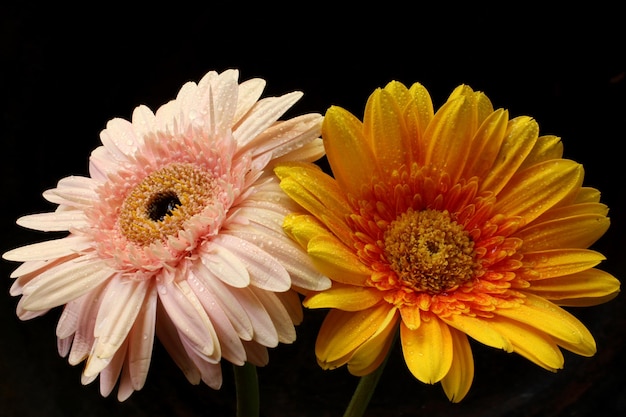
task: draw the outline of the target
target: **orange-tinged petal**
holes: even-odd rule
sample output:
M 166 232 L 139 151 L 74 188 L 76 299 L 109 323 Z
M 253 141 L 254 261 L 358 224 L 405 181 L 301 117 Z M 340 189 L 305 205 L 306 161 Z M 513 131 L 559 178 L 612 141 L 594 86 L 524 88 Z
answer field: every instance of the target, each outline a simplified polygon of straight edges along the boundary
M 372 337 L 357 348 L 348 362 L 348 369 L 351 374 L 357 376 L 363 376 L 372 372 L 381 365 L 388 353 L 394 340 L 392 333 L 397 329 L 397 312 L 394 308 L 389 311 L 385 321 L 381 325 L 378 330 Z
M 538 251 L 556 247 L 587 248 L 597 241 L 607 230 L 610 224 L 610 220 L 605 216 L 601 214 L 585 214 L 543 222 L 521 230 L 515 235 L 524 241 L 524 250 L 529 251 Z
M 531 227 L 535 225 L 546 221 L 578 216 L 583 215 L 593 215 L 604 216 L 606 217 L 609 211 L 606 205 L 597 201 L 590 201 L 586 202 L 579 202 L 561 207 L 557 207 L 547 211 L 536 219 L 526 227 Z
M 537 163 L 552 159 L 560 159 L 563 155 L 563 143 L 559 137 L 551 135 L 539 136 L 530 153 L 519 168 L 519 171 Z
M 607 297 L 615 297 L 620 290 L 620 282 L 613 276 L 607 272 L 593 268 L 573 274 L 535 281 L 533 281 L 531 287 L 526 290 L 539 296 L 552 301 L 559 305 L 586 306 L 595 305 L 606 300 Z
M 452 363 L 449 371 L 441 382 L 445 393 L 449 400 L 455 403 L 460 402 L 467 394 L 472 384 L 474 375 L 474 364 L 471 346 L 467 337 L 465 334 L 453 328 L 450 328 L 450 333 L 453 345 L 453 354 Z
M 334 283 L 331 289 L 316 293 L 311 294 L 303 301 L 303 305 L 308 308 L 335 308 L 345 311 L 357 311 L 369 309 L 374 306 L 382 300 L 384 293 L 374 288 L 368 287 L 360 287 L 338 283 Z
M 510 120 L 508 128 L 497 155 L 484 180 L 481 185 L 481 191 L 490 191 L 497 193 L 507 184 L 509 180 L 515 173 L 533 147 L 537 139 L 539 129 L 537 123 L 531 118 L 526 116 L 522 116 Z
M 451 367 L 453 354 L 453 344 L 448 325 L 439 320 L 436 316 L 433 315 L 422 321 L 420 326 L 416 330 L 411 330 L 402 323 L 400 326 L 400 334 L 403 354 L 406 364 L 413 375 L 422 382 L 433 384 L 443 379 Z
M 501 334 L 489 325 L 489 320 L 462 314 L 453 314 L 449 316 L 441 318 L 443 321 L 452 327 L 466 334 L 481 343 L 492 347 L 502 349 L 508 352 L 512 352 L 513 348 L 509 341 Z
M 359 194 L 363 185 L 370 183 L 372 176 L 377 176 L 376 168 L 377 164 L 376 159 L 367 139 L 363 133 L 363 125 L 358 119 L 346 110 L 337 106 L 331 106 L 326 112 L 322 128 L 322 135 L 327 156 L 334 175 L 343 190 L 355 195 Z
M 574 202 L 572 203 L 599 203 L 601 195 L 600 191 L 594 188 L 590 187 L 582 187 L 578 192 Z
M 417 124 L 420 133 L 420 137 L 422 137 L 427 127 L 434 117 L 434 109 L 431 97 L 429 93 L 425 87 L 419 83 L 413 83 L 409 89 L 409 93 L 413 98 L 414 103 L 416 104 L 417 116 Z
M 571 274 L 586 270 L 594 267 L 605 259 L 604 255 L 596 251 L 585 249 L 554 249 L 543 251 L 533 252 L 524 254 L 524 262 L 528 265 L 537 273 L 533 280 L 549 278 Z
M 381 173 L 387 176 L 399 167 L 410 163 L 410 142 L 415 139 L 410 137 L 404 125 L 401 111 L 393 97 L 387 90 L 377 89 L 369 98 L 366 105 L 363 121 L 364 135 L 370 141 L 370 145 L 376 158 L 376 162 Z
M 569 196 L 580 187 L 583 179 L 583 170 L 581 165 L 569 160 L 550 160 L 533 166 L 516 174 L 498 196 L 498 200 L 495 206 L 495 211 L 512 216 L 520 216 L 528 223 Z
M 545 369 L 554 372 L 563 367 L 564 362 L 564 358 L 556 343 L 547 335 L 528 325 L 501 317 L 495 317 L 489 321 L 491 325 L 511 341 L 515 352 Z
M 580 352 L 585 352 L 592 354 L 595 352 L 595 342 L 592 336 L 586 327 L 577 319 L 571 314 L 553 303 L 533 294 L 527 294 L 524 303 L 514 308 L 503 308 L 495 311 L 498 315 L 523 323 L 527 324 L 553 337 L 559 345 L 575 347 Z
M 315 264 L 321 272 L 334 280 L 334 281 L 353 285 L 365 285 L 365 281 L 371 276 L 372 271 L 363 264 L 354 252 L 350 250 L 343 244 L 333 237 L 324 235 L 320 235 L 310 240 L 307 247 L 307 251 Z
M 474 135 L 471 142 L 471 149 L 468 154 L 468 158 L 465 165 L 462 176 L 467 179 L 476 176 L 481 178 L 485 176 L 493 164 L 498 153 L 502 142 L 504 139 L 508 123 L 508 111 L 502 109 L 498 109 L 487 117 Z
M 400 311 L 403 323 L 408 329 L 413 330 L 417 329 L 421 325 L 421 320 L 420 307 L 413 305 L 405 305 L 400 307 Z
M 464 97 L 459 97 L 446 103 L 436 114 L 426 130 L 424 137 L 425 148 L 424 162 L 425 166 L 433 165 L 447 172 L 455 182 L 461 174 L 470 149 L 467 145 L 474 133 L 473 125 L 474 121 L 474 114 L 471 101 Z
M 487 96 L 482 92 L 476 92 L 469 86 L 464 84 L 455 88 L 448 98 L 449 101 L 460 96 L 466 97 L 471 101 L 474 108 L 476 126 L 480 125 L 488 116 L 494 112 L 493 105 Z
M 386 303 L 382 303 L 366 310 L 354 312 L 346 312 L 334 309 L 330 310 L 321 326 L 316 343 L 315 350 L 318 361 L 323 364 L 339 366 L 343 364 L 335 361 L 347 359 L 347 355 L 351 354 L 385 325 L 390 310 L 395 308 Z

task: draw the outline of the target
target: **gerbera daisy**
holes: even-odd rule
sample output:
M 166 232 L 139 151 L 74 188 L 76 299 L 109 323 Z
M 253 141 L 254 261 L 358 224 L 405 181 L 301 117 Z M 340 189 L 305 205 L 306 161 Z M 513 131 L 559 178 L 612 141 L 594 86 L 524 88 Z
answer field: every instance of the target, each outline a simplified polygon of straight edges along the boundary
M 316 352 L 319 364 L 326 369 L 347 365 L 349 371 L 356 376 L 368 375 L 384 361 L 397 331 L 405 361 L 412 374 L 423 383 L 441 383 L 449 400 L 459 402 L 471 387 L 474 371 L 469 338 L 495 348 L 518 353 L 551 372 L 563 367 L 562 348 L 584 356 L 594 355 L 596 348 L 592 334 L 564 306 L 591 306 L 608 300 L 619 292 L 619 283 L 612 275 L 595 268 L 605 257 L 589 248 L 609 227 L 608 211 L 596 189 L 583 187 L 583 167 L 562 157 L 562 145 L 558 136 L 540 136 L 537 122 L 528 116 L 510 118 L 506 109 L 494 109 L 488 97 L 464 85 L 457 87 L 442 107 L 435 112 L 429 93 L 418 82 L 409 88 L 398 82 L 391 82 L 383 89 L 377 89 L 368 100 L 362 122 L 343 108 L 331 106 L 325 116 L 321 133 L 334 179 L 311 163 L 282 164 L 276 170 L 284 190 L 307 211 L 288 215 L 284 225 L 289 235 L 305 248 L 319 269 L 333 280 L 332 289 L 309 293 L 303 303 L 308 308 L 330 308 L 317 337 Z
M 284 216 L 294 208 L 291 200 L 281 190 L 271 168 L 278 161 L 314 161 L 323 155 L 320 114 L 306 114 L 283 121 L 277 120 L 303 95 L 299 92 L 260 99 L 266 81 L 255 78 L 239 84 L 236 69 L 219 73 L 209 72 L 197 83 L 187 82 L 174 99 L 154 112 L 142 105 L 133 110 L 132 121 L 117 118 L 108 122 L 101 134 L 102 145 L 94 150 L 89 161 L 90 177 L 72 176 L 60 180 L 56 188 L 46 191 L 43 197 L 59 206 L 55 212 L 23 216 L 16 223 L 39 231 L 69 231 L 68 236 L 14 249 L 4 254 L 4 259 L 23 262 L 15 271 L 11 294 L 20 297 L 16 314 L 24 320 L 39 316 L 55 307 L 65 305 L 57 327 L 58 351 L 74 365 L 86 360 L 82 380 L 85 385 L 100 376 L 100 391 L 106 397 L 119 381 L 118 400 L 124 400 L 145 384 L 156 334 L 191 383 L 203 382 L 216 389 L 222 385 L 221 358 L 236 364 L 266 365 L 270 346 L 295 341 L 295 326 L 302 318 L 300 298 L 292 289 L 321 290 L 331 283 L 315 269 L 302 249 L 284 234 L 282 227 Z

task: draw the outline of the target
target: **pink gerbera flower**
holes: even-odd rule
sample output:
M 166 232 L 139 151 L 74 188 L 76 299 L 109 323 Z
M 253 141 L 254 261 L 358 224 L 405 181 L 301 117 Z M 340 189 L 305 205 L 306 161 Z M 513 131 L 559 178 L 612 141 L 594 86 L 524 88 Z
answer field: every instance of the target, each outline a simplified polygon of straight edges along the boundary
M 307 114 L 284 121 L 277 120 L 303 95 L 299 92 L 259 99 L 266 82 L 257 78 L 238 84 L 238 71 L 229 70 L 222 73 L 210 72 L 197 83 L 184 84 L 177 97 L 154 112 L 142 105 L 134 110 L 131 122 L 118 118 L 111 120 L 101 134 L 102 145 L 90 155 L 90 177 L 72 176 L 60 180 L 56 188 L 44 192 L 44 198 L 60 206 L 53 212 L 23 216 L 16 222 L 21 226 L 42 231 L 69 231 L 66 237 L 17 248 L 2 255 L 7 260 L 23 262 L 11 276 L 16 279 L 10 293 L 20 297 L 16 314 L 24 320 L 39 316 L 55 307 L 65 305 L 57 327 L 58 351 L 74 365 L 86 360 L 82 381 L 85 385 L 100 376 L 100 392 L 107 397 L 119 379 L 118 400 L 123 401 L 144 385 L 150 362 L 155 333 L 191 383 L 198 384 L 201 380 L 217 390 L 221 385 L 221 358 L 240 366 L 247 362 L 260 366 L 268 362 L 267 348 L 296 340 L 295 326 L 302 318 L 299 296 L 293 289 L 320 290 L 329 287 L 329 280 L 316 271 L 303 251 L 284 234 L 282 227 L 284 216 L 296 208 L 281 190 L 271 168 L 277 161 L 314 161 L 323 155 L 323 146 L 319 138 L 322 115 Z

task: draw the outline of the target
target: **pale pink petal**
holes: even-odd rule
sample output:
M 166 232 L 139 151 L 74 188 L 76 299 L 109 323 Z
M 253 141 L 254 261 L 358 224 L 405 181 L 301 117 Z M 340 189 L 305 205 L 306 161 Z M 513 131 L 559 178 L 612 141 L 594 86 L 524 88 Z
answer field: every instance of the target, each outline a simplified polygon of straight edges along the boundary
M 250 79 L 243 82 L 239 85 L 239 90 L 237 102 L 237 109 L 233 119 L 233 126 L 236 126 L 251 109 L 261 96 L 266 84 L 265 80 L 258 78 Z
M 245 362 L 246 356 L 240 337 L 226 314 L 221 307 L 217 296 L 208 288 L 192 273 L 187 280 L 207 313 L 214 327 L 220 342 L 222 357 L 232 363 L 241 365 Z
M 136 133 L 137 139 L 140 145 L 143 144 L 143 137 L 153 133 L 155 129 L 155 115 L 148 107 L 144 105 L 140 105 L 133 110 L 132 117 L 132 121 L 133 127 Z
M 322 290 L 330 287 L 330 280 L 319 272 L 312 263 L 311 259 L 293 241 L 280 238 L 264 232 L 261 229 L 243 226 L 231 227 L 229 233 L 255 244 L 259 247 L 275 257 L 291 275 L 292 279 L 292 284 L 304 289 L 315 290 Z
M 73 210 L 70 211 L 43 213 L 28 215 L 21 217 L 16 221 L 18 225 L 26 228 L 48 232 L 51 231 L 67 231 L 73 228 L 80 228 L 88 225 L 86 216 L 83 211 Z
M 231 288 L 218 279 L 200 262 L 195 262 L 192 266 L 192 273 L 201 283 L 205 287 L 214 294 L 219 305 L 226 315 L 239 336 L 243 340 L 251 340 L 253 333 L 253 327 L 249 317 L 233 293 Z
M 125 161 L 136 152 L 140 143 L 134 131 L 132 123 L 124 119 L 118 118 L 114 118 L 107 123 L 106 128 L 100 133 L 100 138 L 106 149 L 120 161 Z
M 98 198 L 97 192 L 95 190 L 97 183 L 91 178 L 79 176 L 71 176 L 62 179 L 57 183 L 57 188 L 45 191 L 42 195 L 50 202 L 58 204 L 65 204 L 81 208 L 89 206 L 95 203 Z
M 125 361 L 128 342 L 125 342 L 118 350 L 109 364 L 101 371 L 99 376 L 100 384 L 100 392 L 103 397 L 107 397 L 113 390 L 121 374 Z
M 143 386 L 146 380 L 152 355 L 155 333 L 157 299 L 156 286 L 151 282 L 140 311 L 128 336 L 128 352 L 127 357 L 129 376 L 133 390 L 140 390 Z
M 41 310 L 59 306 L 77 298 L 96 287 L 116 273 L 110 268 L 104 260 L 76 258 L 45 271 L 23 287 L 23 294 L 25 298 L 24 308 L 31 310 Z
M 272 256 L 255 245 L 247 241 L 227 233 L 223 233 L 213 241 L 219 242 L 223 247 L 228 249 L 234 256 L 238 257 L 245 266 L 250 276 L 250 283 L 255 286 L 270 291 L 285 291 L 289 289 L 291 284 L 290 276 L 283 266 Z
M 304 316 L 303 317 L 302 301 L 299 295 L 296 291 L 288 291 L 284 292 L 278 292 L 274 294 L 280 299 L 283 305 L 286 309 L 290 317 L 292 322 L 296 325 L 300 324 L 303 320 Z
M 251 288 L 243 288 L 232 291 L 241 306 L 247 314 L 252 324 L 253 330 L 253 340 L 265 346 L 274 347 L 279 343 L 277 330 L 270 316 L 257 296 L 252 292 Z
M 256 103 L 250 111 L 250 113 L 237 127 L 234 131 L 233 135 L 240 149 L 245 146 L 258 135 L 269 127 L 302 97 L 302 92 L 292 92 L 279 97 L 270 97 L 262 99 Z
M 220 346 L 215 331 L 211 322 L 200 302 L 186 281 L 173 282 L 171 285 L 157 284 L 159 298 L 172 321 L 181 333 L 181 337 L 185 339 L 200 354 L 206 359 L 214 362 L 220 359 Z
M 221 280 L 225 283 L 237 288 L 247 287 L 250 283 L 250 275 L 244 263 L 232 252 L 226 247 L 219 244 L 219 239 L 215 239 L 207 245 L 201 256 L 201 260 L 204 265 L 213 275 Z
M 73 255 L 91 248 L 93 244 L 92 239 L 86 236 L 74 235 L 60 239 L 45 241 L 17 248 L 4 253 L 3 258 L 8 260 L 17 261 L 40 261 Z
M 291 343 L 295 341 L 296 337 L 296 332 L 290 316 L 287 310 L 275 293 L 252 287 L 249 289 L 255 294 L 269 315 L 275 327 L 278 337 L 278 341 L 282 343 Z
M 208 362 L 198 355 L 196 350 L 190 345 L 187 339 L 183 337 L 181 340 L 189 358 L 191 359 L 200 372 L 202 381 L 210 387 L 214 389 L 220 389 L 222 384 L 221 364 Z
M 199 384 L 201 380 L 201 376 L 200 372 L 195 365 L 186 352 L 178 334 L 177 328 L 171 320 L 161 303 L 157 303 L 157 311 L 156 332 L 160 341 L 171 357 L 190 383 L 195 385 Z

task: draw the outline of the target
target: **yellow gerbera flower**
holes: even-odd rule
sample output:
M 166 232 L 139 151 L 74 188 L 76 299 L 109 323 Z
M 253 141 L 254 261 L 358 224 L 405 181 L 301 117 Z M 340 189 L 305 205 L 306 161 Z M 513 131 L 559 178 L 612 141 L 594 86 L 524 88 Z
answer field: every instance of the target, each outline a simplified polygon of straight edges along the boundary
M 310 308 L 330 308 L 316 341 L 316 356 L 325 370 L 347 364 L 350 373 L 361 377 L 375 370 L 387 355 L 398 327 L 405 362 L 414 376 L 425 383 L 441 382 L 448 399 L 458 403 L 468 392 L 474 375 L 473 362 L 468 336 L 486 345 L 519 354 L 547 370 L 555 371 L 563 366 L 562 348 L 587 357 L 596 353 L 595 341 L 586 327 L 562 306 L 590 306 L 607 301 L 619 293 L 619 281 L 610 274 L 595 268 L 605 257 L 589 248 L 609 227 L 608 211 L 596 189 L 582 186 L 584 173 L 581 164 L 562 158 L 562 144 L 558 136 L 540 136 L 537 121 L 525 116 L 510 118 L 507 109 L 494 109 L 487 95 L 459 85 L 436 113 L 428 91 L 418 82 L 409 88 L 398 82 L 391 82 L 383 89 L 377 89 L 368 100 L 362 122 L 343 108 L 332 106 L 325 115 L 322 133 L 333 178 L 311 163 L 287 163 L 276 168 L 283 189 L 307 212 L 288 215 L 283 226 L 289 235 L 306 249 L 320 270 L 334 281 L 331 289 L 307 294 L 303 304 Z

